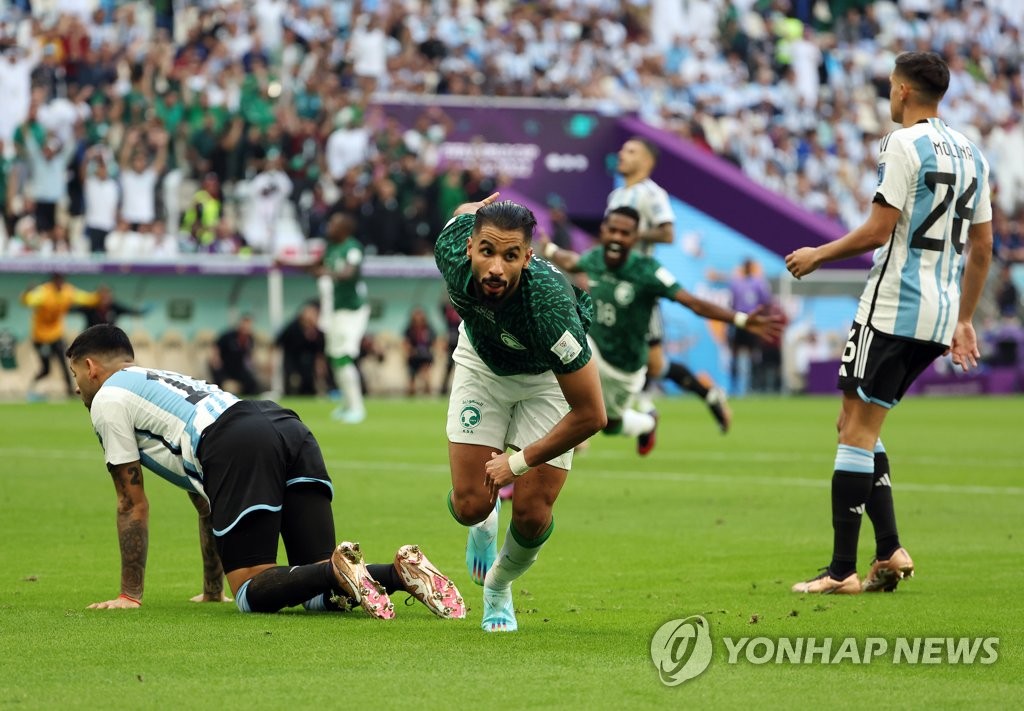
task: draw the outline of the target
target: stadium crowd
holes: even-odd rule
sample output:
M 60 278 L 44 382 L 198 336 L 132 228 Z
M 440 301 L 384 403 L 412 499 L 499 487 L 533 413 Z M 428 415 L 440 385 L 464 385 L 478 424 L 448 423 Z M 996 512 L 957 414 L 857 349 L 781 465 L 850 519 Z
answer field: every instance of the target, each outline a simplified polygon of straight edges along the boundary
M 0 19 L 0 93 L 7 103 L 0 119 L 0 192 L 8 235 L 5 253 L 103 251 L 119 256 L 197 251 L 275 251 L 289 242 L 320 235 L 329 212 L 343 209 L 356 215 L 369 252 L 424 254 L 454 205 L 487 195 L 503 178 L 438 164 L 436 148 L 451 126 L 441 109 L 427 109 L 413 126 L 401 126 L 374 107 L 374 98 L 387 94 L 548 97 L 597 106 L 608 112 L 633 112 L 738 164 L 752 179 L 850 227 L 862 221 L 875 191 L 877 141 L 891 126 L 887 112 L 888 70 L 896 53 L 910 48 L 939 50 L 950 62 L 954 77 L 942 108 L 951 123 L 969 127 L 993 165 L 998 253 L 1005 261 L 1024 261 L 1024 80 L 1021 73 L 1024 3 L 1008 0 L 706 0 L 623 2 L 616 0 L 485 1 L 291 0 L 205 0 L 195 3 L 100 0 L 23 0 L 8 4 Z M 270 229 L 285 211 L 296 215 L 294 235 Z

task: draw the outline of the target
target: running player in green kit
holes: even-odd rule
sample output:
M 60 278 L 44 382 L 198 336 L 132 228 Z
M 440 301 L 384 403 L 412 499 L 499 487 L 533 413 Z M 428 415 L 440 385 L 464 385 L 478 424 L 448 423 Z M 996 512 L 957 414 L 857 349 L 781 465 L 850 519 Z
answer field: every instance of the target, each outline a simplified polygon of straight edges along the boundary
M 585 335 L 593 314 L 590 298 L 570 284 L 565 275 L 547 262 L 535 257 L 531 246 L 536 220 L 526 207 L 507 201 L 497 202 L 497 192 L 482 201 L 461 205 L 436 240 L 435 258 L 453 304 L 463 320 L 453 358 L 455 364 L 447 420 L 452 487 L 448 507 L 458 522 L 470 527 L 466 562 L 474 582 L 484 585 L 483 629 L 495 633 L 517 630 L 510 583 L 528 570 L 553 530 L 552 508 L 571 466 L 572 448 L 606 426 L 599 376 Z M 499 554 L 497 550 L 498 488 L 515 480 L 512 520 Z
M 680 286 L 673 275 L 654 258 L 632 250 L 637 241 L 640 216 L 634 208 L 624 206 L 611 209 L 602 222 L 600 232 L 601 244 L 581 255 L 546 242 L 542 247 L 544 254 L 556 265 L 569 272 L 581 272 L 587 275 L 590 294 L 595 305 L 596 317 L 588 336 L 594 360 L 598 366 L 608 422 L 604 433 L 638 437 L 640 455 L 648 455 L 655 443 L 656 416 L 629 408 L 631 403 L 643 386 L 646 376 L 648 353 L 648 318 L 660 298 L 672 299 L 705 318 L 732 323 L 763 338 L 776 339 L 782 331 L 782 316 L 769 315 L 760 310 L 747 314 L 730 310 L 694 296 Z

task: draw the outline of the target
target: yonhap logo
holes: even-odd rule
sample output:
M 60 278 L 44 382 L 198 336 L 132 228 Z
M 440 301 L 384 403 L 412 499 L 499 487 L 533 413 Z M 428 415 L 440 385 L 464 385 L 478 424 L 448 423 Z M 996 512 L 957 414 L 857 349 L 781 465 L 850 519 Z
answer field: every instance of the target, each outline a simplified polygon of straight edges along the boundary
M 651 658 L 658 670 L 661 682 L 667 686 L 676 686 L 703 673 L 709 665 L 712 657 L 712 644 L 708 621 L 701 616 L 696 615 L 681 619 L 674 619 L 661 626 L 652 637 L 650 648 Z
M 728 665 L 823 665 L 846 664 L 937 665 L 990 665 L 998 662 L 1000 641 L 998 637 L 851 637 L 841 638 L 817 637 L 720 637 L 718 641 L 724 645 L 726 655 L 722 662 Z M 668 621 L 655 632 L 650 643 L 650 655 L 664 686 L 677 686 L 702 674 L 709 666 L 714 651 L 709 624 L 700 614 Z

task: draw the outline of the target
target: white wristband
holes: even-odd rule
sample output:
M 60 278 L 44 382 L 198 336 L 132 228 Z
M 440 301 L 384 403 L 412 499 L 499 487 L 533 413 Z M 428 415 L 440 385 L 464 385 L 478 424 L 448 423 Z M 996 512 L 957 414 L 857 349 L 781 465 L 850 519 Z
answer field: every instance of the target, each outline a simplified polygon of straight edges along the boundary
M 734 315 L 733 319 L 733 323 L 737 328 L 744 329 L 748 321 L 749 316 L 746 312 L 737 311 Z
M 532 468 L 526 463 L 524 454 L 522 450 L 519 450 L 509 456 L 508 463 L 515 477 L 520 477 Z
M 551 242 L 547 242 L 544 246 L 543 251 L 543 255 L 545 259 L 551 260 L 560 248 L 557 245 Z

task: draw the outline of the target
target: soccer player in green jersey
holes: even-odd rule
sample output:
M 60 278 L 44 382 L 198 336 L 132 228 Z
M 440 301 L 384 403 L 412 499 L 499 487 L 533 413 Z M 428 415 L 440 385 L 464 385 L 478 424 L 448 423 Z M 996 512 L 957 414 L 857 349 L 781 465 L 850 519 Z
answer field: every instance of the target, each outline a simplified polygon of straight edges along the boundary
M 360 276 L 364 252 L 362 243 L 353 235 L 356 220 L 346 213 L 335 213 L 328 222 L 327 233 L 330 243 L 324 255 L 322 267 L 318 271 L 318 284 L 321 294 L 321 311 L 326 339 L 326 351 L 343 397 L 343 405 L 332 416 L 348 424 L 357 424 L 365 420 L 361 378 L 355 362 L 359 355 L 361 341 L 367 329 L 370 313 L 365 283 Z
M 490 632 L 517 630 L 510 584 L 529 569 L 553 530 L 552 508 L 571 466 L 572 448 L 607 425 L 598 372 L 585 336 L 593 315 L 590 297 L 572 286 L 566 276 L 547 262 L 535 257 L 531 246 L 536 220 L 526 207 L 507 201 L 497 202 L 497 192 L 482 201 L 461 205 L 442 231 L 435 246 L 435 258 L 453 304 L 463 321 L 453 358 L 455 364 L 447 420 L 452 487 L 448 507 L 458 522 L 470 527 L 466 559 L 473 581 L 484 586 L 483 630 Z M 498 488 L 516 480 L 511 523 L 499 554 L 497 550 Z
M 604 433 L 638 437 L 640 455 L 648 455 L 655 443 L 656 414 L 631 410 L 630 405 L 643 387 L 647 371 L 648 349 L 648 318 L 661 298 L 672 299 L 705 318 L 732 323 L 758 336 L 773 339 L 781 335 L 781 316 L 769 315 L 760 309 L 748 314 L 727 309 L 692 295 L 679 285 L 674 276 L 656 260 L 633 249 L 637 243 L 640 216 L 635 208 L 623 206 L 614 208 L 607 213 L 600 227 L 600 245 L 581 255 L 548 243 L 543 244 L 543 252 L 553 263 L 567 271 L 586 273 L 591 297 L 595 305 L 596 316 L 588 337 L 599 372 L 608 422 Z
M 658 159 L 658 149 L 650 140 L 635 136 L 624 142 L 618 154 L 617 170 L 624 183 L 609 194 L 605 210 L 606 214 L 616 207 L 632 207 L 639 213 L 640 222 L 635 250 L 644 255 L 653 256 L 656 244 L 672 244 L 675 238 L 674 213 L 669 195 L 651 177 Z M 647 337 L 648 346 L 647 381 L 637 400 L 638 408 L 646 412 L 654 410 L 652 394 L 658 380 L 668 379 L 685 391 L 692 392 L 704 401 L 724 435 L 731 425 L 731 415 L 724 390 L 705 377 L 696 375 L 683 363 L 666 359 L 662 343 L 664 336 L 664 321 L 659 308 L 651 311 Z

